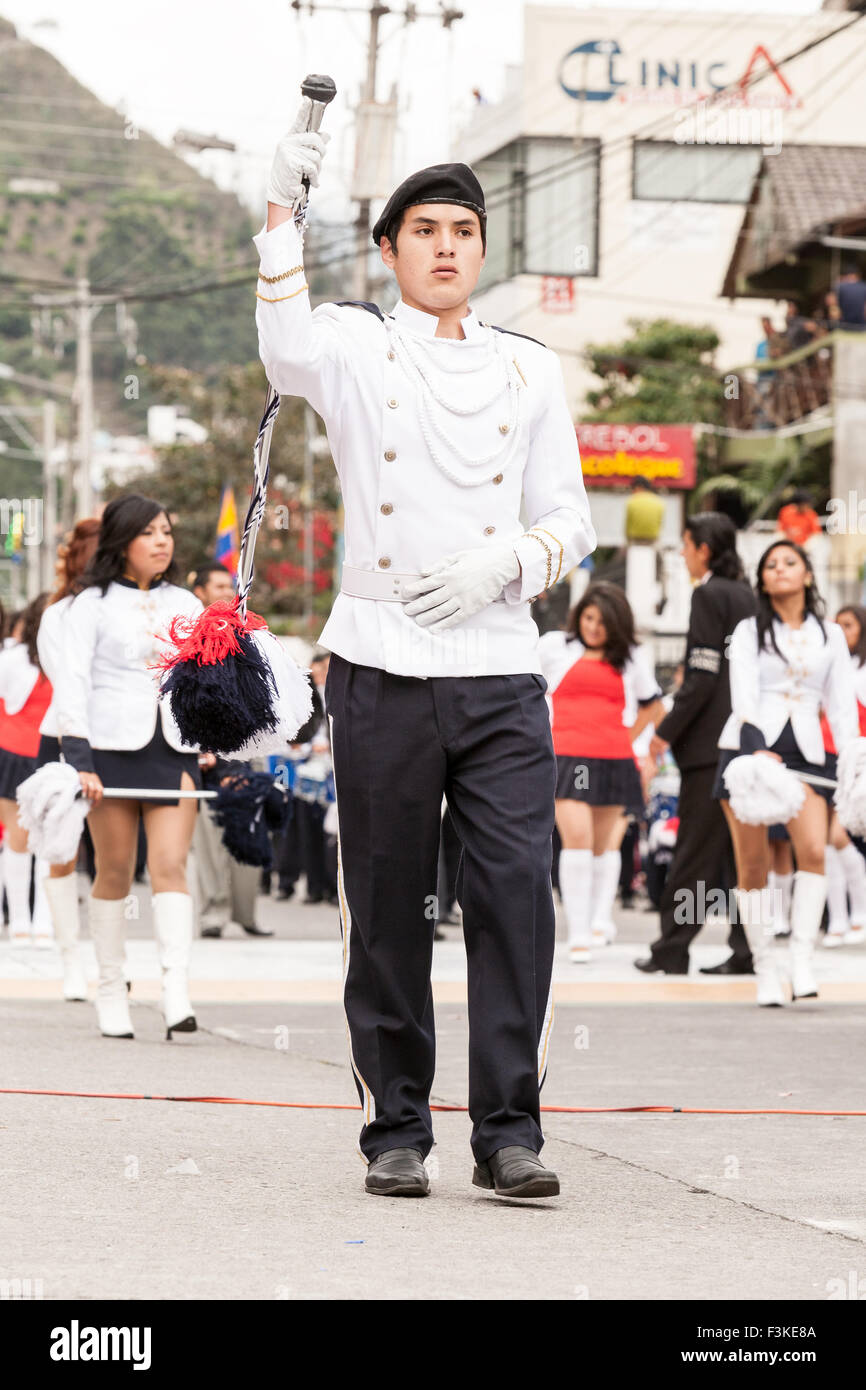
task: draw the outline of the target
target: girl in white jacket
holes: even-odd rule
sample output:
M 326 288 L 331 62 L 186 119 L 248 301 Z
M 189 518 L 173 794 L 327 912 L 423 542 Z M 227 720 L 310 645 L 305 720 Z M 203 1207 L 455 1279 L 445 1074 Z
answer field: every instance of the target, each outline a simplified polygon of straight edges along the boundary
M 88 821 L 95 849 L 96 873 L 90 900 L 90 929 L 99 968 L 97 1011 L 100 1032 L 110 1037 L 133 1037 L 123 966 L 126 910 L 134 872 L 139 814 L 145 822 L 154 921 L 163 979 L 162 1001 L 167 1031 L 194 1031 L 197 1025 L 189 999 L 187 977 L 193 929 L 193 908 L 186 881 L 186 862 L 198 807 L 195 799 L 150 801 L 135 789 L 193 789 L 202 785 L 196 749 L 184 745 L 166 704 L 157 702 L 158 678 L 152 666 L 163 653 L 169 623 L 176 615 L 198 616 L 203 609 L 198 599 L 174 583 L 174 542 L 170 520 L 159 502 L 133 494 L 113 500 L 104 511 L 96 556 L 66 614 L 54 701 L 63 758 L 78 770 L 84 794 L 93 804 Z M 103 786 L 130 788 L 130 798 L 103 799 Z
M 59 678 L 62 668 L 62 638 L 65 615 L 79 586 L 81 576 L 94 558 L 101 524 L 95 517 L 77 522 L 67 542 L 59 547 L 56 567 L 57 588 L 44 609 L 37 634 L 37 647 L 40 666 L 53 687 Z M 55 938 L 61 953 L 64 997 L 69 1001 L 84 1001 L 87 997 L 87 985 L 79 950 L 80 923 L 75 858 L 66 864 L 51 864 L 43 885 L 48 900 Z M 56 703 L 53 695 L 39 726 L 39 744 L 37 767 L 60 760 L 60 750 L 56 720 Z
M 851 660 L 845 638 L 839 625 L 825 621 L 810 560 L 803 549 L 790 540 L 775 541 L 760 558 L 757 575 L 757 616 L 742 620 L 733 631 L 729 647 L 732 712 L 718 741 L 721 753 L 713 795 L 720 799 L 731 831 L 738 873 L 737 903 L 753 956 L 760 1006 L 777 1006 L 786 1002 L 773 949 L 772 912 L 768 884 L 769 852 L 767 827 L 743 824 L 732 812 L 723 778 L 725 767 L 740 754 L 776 758 L 795 771 L 827 776 L 819 711 L 825 711 L 839 752 L 859 733 Z M 832 790 L 805 784 L 805 800 L 799 814 L 787 823 L 797 862 L 791 910 L 790 968 L 793 999 L 817 996 L 812 960 L 826 901 L 825 855 Z

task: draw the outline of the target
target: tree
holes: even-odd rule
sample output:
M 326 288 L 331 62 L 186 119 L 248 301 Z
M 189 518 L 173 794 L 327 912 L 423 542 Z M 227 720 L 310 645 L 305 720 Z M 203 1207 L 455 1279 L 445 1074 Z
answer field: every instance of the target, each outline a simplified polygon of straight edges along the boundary
M 722 422 L 723 399 L 719 377 L 712 358 L 720 342 L 715 330 L 708 326 L 684 324 L 665 319 L 648 320 L 630 319 L 631 337 L 618 344 L 587 345 L 586 352 L 592 372 L 603 380 L 602 388 L 586 393 L 591 412 L 583 417 L 587 421 L 666 423 Z

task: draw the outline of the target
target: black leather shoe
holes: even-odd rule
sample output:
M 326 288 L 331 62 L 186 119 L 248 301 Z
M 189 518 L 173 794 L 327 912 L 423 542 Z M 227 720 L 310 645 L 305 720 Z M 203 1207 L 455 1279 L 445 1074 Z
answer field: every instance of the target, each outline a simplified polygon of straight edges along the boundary
M 657 962 L 653 956 L 639 959 L 633 962 L 635 968 L 646 974 L 661 973 L 668 975 L 675 975 L 684 976 L 688 974 L 688 968 L 682 969 L 672 969 L 664 966 Z
M 429 1194 L 429 1179 L 420 1151 L 413 1148 L 395 1148 L 384 1152 L 372 1160 L 368 1167 L 365 1183 L 366 1191 L 374 1194 L 398 1197 L 422 1197 Z
M 718 976 L 743 975 L 753 975 L 754 971 L 751 962 L 746 962 L 733 956 L 713 967 L 700 967 L 699 973 Z
M 243 930 L 247 935 L 255 937 L 273 937 L 275 932 L 260 927 L 254 924 L 250 925 L 241 924 Z
M 507 1146 L 497 1151 L 485 1162 L 475 1164 L 472 1181 L 473 1185 L 486 1189 L 494 1189 L 497 1195 L 522 1198 L 545 1197 L 559 1195 L 560 1187 L 557 1175 L 543 1166 L 537 1154 L 531 1149 L 520 1146 Z
M 201 928 L 201 936 L 204 938 L 221 938 L 222 928 L 218 926 L 207 926 Z

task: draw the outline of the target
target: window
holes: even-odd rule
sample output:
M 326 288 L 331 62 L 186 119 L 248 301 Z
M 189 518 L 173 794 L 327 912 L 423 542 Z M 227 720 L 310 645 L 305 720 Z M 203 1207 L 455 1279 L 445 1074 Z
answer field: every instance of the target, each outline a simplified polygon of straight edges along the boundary
M 525 138 L 473 164 L 484 190 L 488 213 L 487 256 L 478 287 L 483 289 L 522 273 L 565 276 L 597 274 L 597 229 L 599 141 L 586 139 L 578 149 L 572 139 Z
M 633 196 L 636 200 L 668 201 L 690 201 L 720 203 L 747 203 L 762 156 L 762 146 L 741 144 L 692 145 L 651 141 L 634 141 Z

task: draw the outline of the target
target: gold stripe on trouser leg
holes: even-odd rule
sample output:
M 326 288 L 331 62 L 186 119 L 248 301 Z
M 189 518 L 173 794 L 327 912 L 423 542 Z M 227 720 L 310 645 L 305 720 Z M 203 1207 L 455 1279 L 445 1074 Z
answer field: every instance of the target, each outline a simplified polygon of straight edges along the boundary
M 341 929 L 343 1002 L 350 1061 L 353 1072 L 364 1093 L 364 1119 L 366 1125 L 370 1125 L 375 1117 L 375 1100 L 355 1061 L 348 1016 L 345 1005 L 345 986 L 349 967 L 351 919 L 346 897 L 341 850 L 341 836 L 339 822 L 339 800 L 336 779 L 336 770 L 334 769 L 335 802 L 337 809 L 338 832 L 337 837 L 337 881 Z M 331 747 L 333 751 L 333 716 L 329 714 L 328 719 L 331 738 Z M 366 1165 L 368 1160 L 357 1143 L 357 1152 Z

